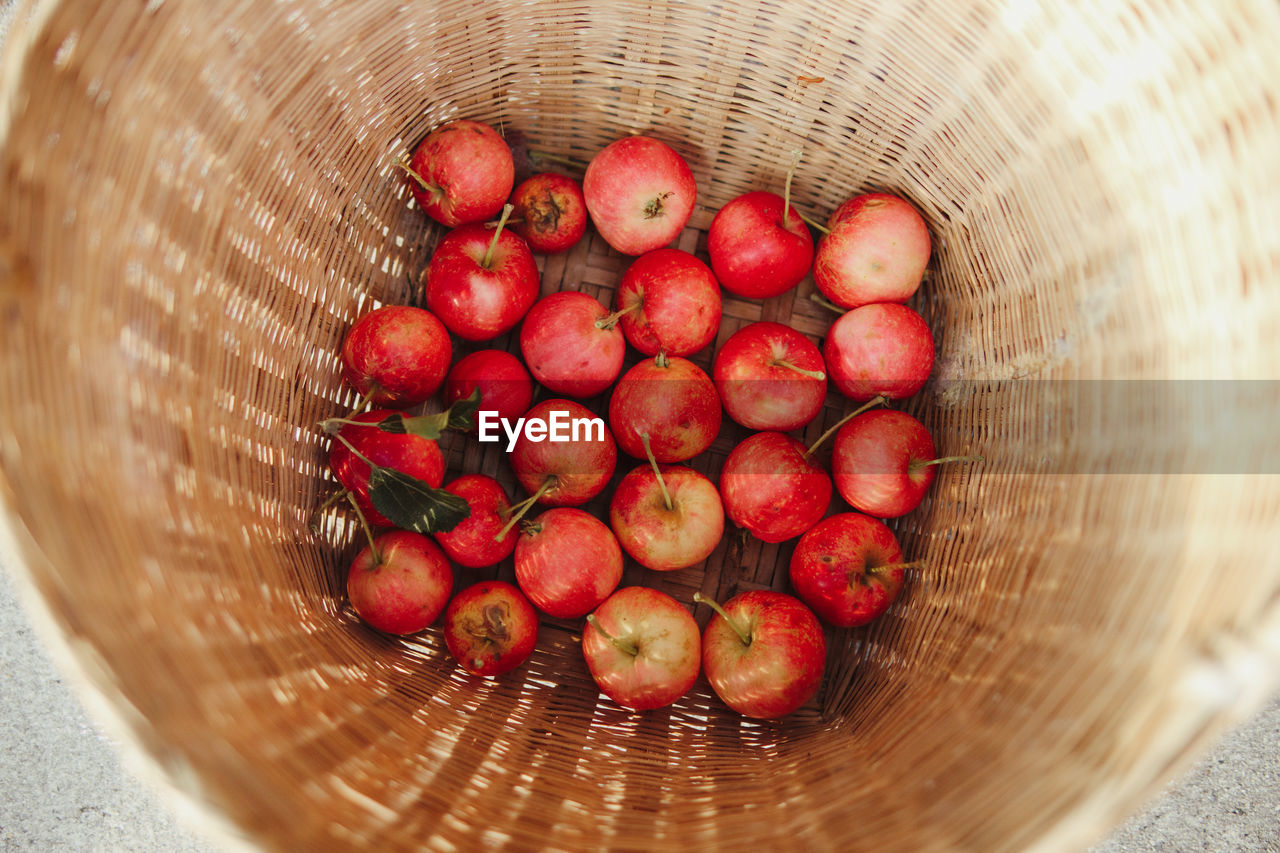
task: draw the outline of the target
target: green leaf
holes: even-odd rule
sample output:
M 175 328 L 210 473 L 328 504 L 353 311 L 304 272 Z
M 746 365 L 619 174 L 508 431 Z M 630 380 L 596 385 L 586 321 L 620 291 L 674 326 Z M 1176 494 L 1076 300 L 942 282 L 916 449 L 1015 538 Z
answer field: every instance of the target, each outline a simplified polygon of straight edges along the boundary
M 450 531 L 470 515 L 470 507 L 466 500 L 443 489 L 434 488 L 422 480 L 394 469 L 375 465 L 370 471 L 369 484 L 369 497 L 374 507 L 398 527 L 423 534 Z
M 385 432 L 396 434 L 412 434 L 430 440 L 438 440 L 445 429 L 467 430 L 472 426 L 474 413 L 478 410 L 481 398 L 480 389 L 476 388 L 469 397 L 456 402 L 448 409 L 443 412 L 406 418 L 400 413 L 391 414 L 378 423 L 378 427 Z
M 462 430 L 470 429 L 474 423 L 474 416 L 480 406 L 482 396 L 479 387 L 476 387 L 468 397 L 457 401 L 448 410 L 448 419 L 447 428 Z

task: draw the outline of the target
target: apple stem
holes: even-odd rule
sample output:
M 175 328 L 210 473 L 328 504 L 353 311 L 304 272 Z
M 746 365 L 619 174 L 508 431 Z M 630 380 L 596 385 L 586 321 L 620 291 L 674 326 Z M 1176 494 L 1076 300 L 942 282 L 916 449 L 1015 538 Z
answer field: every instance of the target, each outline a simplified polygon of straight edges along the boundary
M 668 511 L 673 510 L 673 504 L 658 465 L 650 447 L 650 440 L 648 432 L 642 432 L 640 436 L 648 459 L 657 479 L 664 501 L 666 507 Z
M 640 651 L 634 644 L 615 637 L 606 631 L 598 622 L 593 613 L 586 616 L 586 621 L 590 624 L 606 639 L 613 645 L 621 651 L 636 657 Z
M 909 569 L 913 570 L 925 568 L 926 564 L 924 560 L 915 560 L 917 561 L 906 562 L 888 563 L 873 567 L 869 567 L 867 571 L 873 573 L 883 570 L 890 569 L 900 569 L 904 570 Z
M 558 479 L 553 475 L 549 475 L 533 495 L 511 506 L 509 510 L 510 517 L 504 526 L 494 537 L 494 541 L 502 541 L 506 535 L 520 520 L 533 505 L 550 489 L 555 487 L 558 483 Z
M 935 465 L 959 462 L 965 463 L 972 462 L 980 462 L 984 461 L 984 457 L 980 455 L 973 455 L 969 456 L 949 456 L 928 460 L 912 459 L 908 466 L 909 470 L 914 473 L 928 466 Z
M 486 269 L 490 269 L 492 262 L 502 230 L 514 209 L 513 204 L 506 204 L 503 208 L 501 215 L 495 226 L 495 232 L 480 264 Z
M 332 506 L 345 498 L 351 491 L 347 489 L 343 489 L 331 495 L 325 500 L 314 510 L 309 519 L 309 527 L 317 536 L 321 532 L 319 527 L 318 520 L 319 516 Z
M 851 413 L 847 415 L 823 433 L 806 451 L 804 455 L 806 458 L 810 456 L 833 434 L 846 423 L 858 415 L 873 407 L 886 403 L 888 398 L 883 395 L 878 395 Z
M 334 416 L 324 420 L 320 424 L 321 430 L 327 434 L 336 435 L 345 425 L 371 427 L 378 428 L 378 422 L 359 421 L 350 417 Z
M 793 364 L 785 359 L 773 360 L 772 365 L 785 367 L 798 373 L 817 380 L 826 380 L 826 375 L 824 371 L 806 369 Z
M 732 629 L 739 637 L 744 645 L 750 646 L 752 642 L 750 634 L 739 626 L 727 613 L 719 603 L 712 599 L 707 598 L 701 595 L 700 592 L 695 592 L 692 600 L 696 603 L 703 603 L 709 606 L 727 622 Z
M 654 356 L 655 365 L 660 368 L 666 368 L 670 367 L 670 361 L 669 357 L 664 349 L 660 349 L 658 353 Z
M 353 494 L 347 490 L 346 495 L 347 499 L 357 516 L 368 541 L 371 554 L 373 558 L 371 569 L 382 564 L 383 558 L 381 551 L 377 547 L 372 530 L 363 512 L 360 508 Z
M 597 329 L 610 329 L 614 327 L 624 315 L 641 307 L 642 302 L 637 301 L 627 307 L 614 312 L 599 319 L 594 324 Z
M 400 158 L 396 160 L 396 165 L 405 171 L 426 191 L 431 193 L 435 193 L 439 192 L 439 187 L 435 187 L 427 183 L 425 179 L 418 173 L 412 167 L 406 160 Z
M 378 467 L 374 462 L 355 448 L 350 441 L 340 434 L 333 436 L 346 446 L 348 450 L 360 460 L 372 468 Z
M 836 313 L 843 314 L 848 310 L 826 299 L 818 293 L 810 293 L 810 300 Z
M 827 235 L 831 233 L 830 229 L 802 214 L 797 211 L 797 216 L 809 226 L 820 232 L 824 235 Z
M 790 206 L 789 202 L 791 186 L 795 171 L 801 158 L 802 152 L 799 148 L 792 152 L 793 156 L 792 164 L 787 173 L 784 185 L 784 192 L 783 196 L 784 206 L 782 221 L 782 225 L 784 229 L 789 229 L 789 222 Z
M 355 406 L 348 415 L 348 418 L 360 413 L 370 402 L 375 395 L 382 390 L 381 386 L 376 382 L 372 382 L 368 390 L 359 400 Z

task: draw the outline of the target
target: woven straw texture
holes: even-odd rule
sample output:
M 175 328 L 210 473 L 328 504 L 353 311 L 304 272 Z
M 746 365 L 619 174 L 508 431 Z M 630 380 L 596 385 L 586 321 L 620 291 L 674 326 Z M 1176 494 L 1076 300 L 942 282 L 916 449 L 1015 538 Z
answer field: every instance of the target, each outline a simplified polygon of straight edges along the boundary
M 27 577 L 142 746 L 177 783 L 266 849 L 638 849 L 969 850 L 1074 849 L 1094 837 L 1274 685 L 1280 663 L 1280 481 L 1266 414 L 1278 411 L 1270 382 L 1248 382 L 1246 399 L 1207 407 L 1176 388 L 1280 379 L 1280 8 L 1273 1 L 688 3 L 66 0 L 44 6 L 12 41 L 0 97 L 0 488 Z M 438 631 L 396 640 L 362 628 L 346 607 L 341 583 L 359 533 L 336 511 L 313 533 L 308 518 L 332 488 L 318 421 L 354 403 L 335 355 L 349 322 L 378 303 L 421 302 L 420 273 L 439 234 L 415 206 L 394 162 L 432 127 L 455 116 L 485 121 L 538 149 L 579 161 L 628 132 L 664 138 L 689 160 L 699 184 L 699 205 L 678 246 L 700 253 L 713 212 L 739 192 L 780 188 L 793 149 L 803 150 L 792 199 L 817 220 L 858 190 L 899 191 L 922 209 L 936 240 L 932 272 L 914 303 L 936 331 L 939 358 L 931 386 L 905 406 L 925 419 L 944 453 L 985 453 L 987 464 L 943 470 L 922 506 L 894 524 L 908 558 L 925 560 L 889 613 L 868 628 L 832 632 L 826 681 L 813 704 L 779 723 L 749 722 L 726 710 L 703 681 L 673 708 L 633 716 L 597 695 L 577 647 L 578 624 L 545 619 L 532 661 L 503 680 L 471 680 L 450 664 Z M 659 577 L 629 564 L 623 582 L 655 584 L 683 600 L 786 585 L 787 546 L 764 546 L 731 530 L 707 564 Z M 571 253 L 540 259 L 544 290 L 581 289 L 608 301 L 627 262 L 590 233 Z M 765 303 L 728 297 L 719 342 L 751 319 L 781 320 L 820 340 L 833 320 L 806 283 Z M 451 472 L 483 470 L 522 496 L 502 451 L 456 435 L 445 441 Z M 1129 409 L 1078 399 L 1101 380 L 1127 383 Z M 713 475 L 740 431 L 726 430 L 695 466 Z M 852 407 L 833 393 L 810 439 Z M 470 575 L 510 577 L 510 564 Z

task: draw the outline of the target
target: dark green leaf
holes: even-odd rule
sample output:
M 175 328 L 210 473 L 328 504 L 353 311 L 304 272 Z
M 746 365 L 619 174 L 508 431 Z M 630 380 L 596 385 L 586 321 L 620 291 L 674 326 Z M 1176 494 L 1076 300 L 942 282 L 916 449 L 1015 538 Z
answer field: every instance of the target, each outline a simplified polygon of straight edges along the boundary
M 474 415 L 479 409 L 482 397 L 479 387 L 476 387 L 468 397 L 455 402 L 448 410 L 448 428 L 460 430 L 469 430 L 474 424 Z
M 472 416 L 479 407 L 481 395 L 477 387 L 469 397 L 456 402 L 448 409 L 443 412 L 406 418 L 400 413 L 391 414 L 378 423 L 379 428 L 385 432 L 397 434 L 412 434 L 430 440 L 438 440 L 445 429 L 467 430 L 471 427 L 473 420 Z
M 443 489 L 433 488 L 425 481 L 391 468 L 376 466 L 371 469 L 369 481 L 369 496 L 374 507 L 398 527 L 424 534 L 450 531 L 470 515 L 470 507 L 466 500 Z

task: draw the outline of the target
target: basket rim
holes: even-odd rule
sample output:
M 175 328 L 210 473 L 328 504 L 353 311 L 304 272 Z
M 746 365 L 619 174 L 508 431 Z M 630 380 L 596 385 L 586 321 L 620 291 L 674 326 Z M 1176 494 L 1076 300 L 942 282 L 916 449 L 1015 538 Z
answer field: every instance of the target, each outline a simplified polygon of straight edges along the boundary
M 90 722 L 106 735 L 125 772 L 153 793 L 179 828 L 228 853 L 258 853 L 264 849 L 228 818 L 226 811 L 199 794 L 199 777 L 193 772 L 181 779 L 146 746 L 138 726 L 145 721 L 131 710 L 130 702 L 114 685 L 108 663 L 93 656 L 87 643 L 77 643 L 66 625 L 58 619 L 36 580 L 33 564 L 40 559 L 40 550 L 9 503 L 10 488 L 0 473 L 0 569 L 11 584 L 19 608 L 30 625 L 38 643 Z

